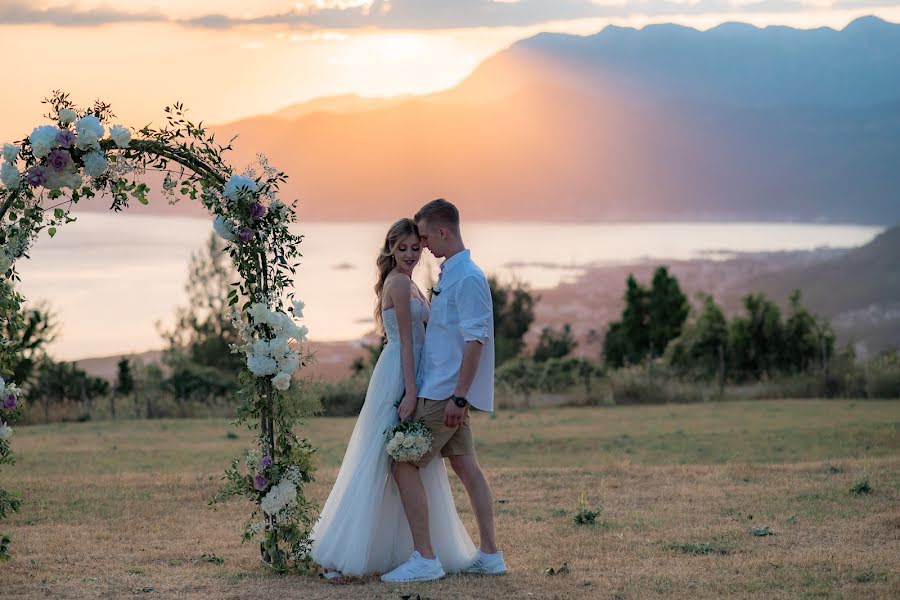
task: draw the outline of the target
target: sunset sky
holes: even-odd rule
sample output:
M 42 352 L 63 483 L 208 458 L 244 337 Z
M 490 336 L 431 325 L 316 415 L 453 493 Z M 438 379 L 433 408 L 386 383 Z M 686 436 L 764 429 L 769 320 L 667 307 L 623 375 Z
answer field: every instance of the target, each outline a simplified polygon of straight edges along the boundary
M 486 57 L 517 40 L 545 30 L 589 35 L 609 24 L 640 26 L 656 22 L 675 22 L 704 29 L 726 21 L 743 21 L 758 25 L 783 24 L 801 27 L 829 26 L 839 28 L 857 16 L 869 14 L 900 22 L 900 2 L 877 0 L 449 0 L 311 0 L 296 2 L 277 0 L 234 1 L 230 0 L 136 0 L 121 3 L 108 0 L 0 0 L 0 38 L 15 68 L 7 67 L 1 100 L 0 141 L 22 138 L 41 118 L 40 100 L 54 89 L 69 90 L 80 105 L 99 98 L 112 102 L 121 121 L 137 127 L 160 117 L 163 106 L 177 100 L 185 102 L 196 117 L 216 123 L 271 111 L 318 96 L 347 93 L 374 96 L 427 93 L 455 85 Z

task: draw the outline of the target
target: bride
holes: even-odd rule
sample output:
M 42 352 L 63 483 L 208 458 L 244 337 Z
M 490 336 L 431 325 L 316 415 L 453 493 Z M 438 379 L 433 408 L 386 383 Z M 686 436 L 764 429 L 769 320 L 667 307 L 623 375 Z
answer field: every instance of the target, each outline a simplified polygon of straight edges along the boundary
M 429 302 L 410 278 L 423 252 L 415 222 L 405 217 L 390 227 L 377 261 L 376 306 L 375 317 L 378 330 L 386 336 L 387 342 L 372 373 L 365 400 L 350 440 L 336 480 L 313 531 L 312 558 L 325 568 L 325 577 L 339 584 L 342 576 L 357 576 L 386 572 L 407 559 L 413 550 L 413 541 L 396 484 L 389 474 L 391 460 L 384 449 L 384 431 L 415 412 L 417 397 L 415 380 L 429 312 Z M 420 471 L 428 499 L 428 512 L 435 552 L 448 572 L 460 571 L 472 562 L 475 548 L 457 513 L 443 460 L 435 460 Z

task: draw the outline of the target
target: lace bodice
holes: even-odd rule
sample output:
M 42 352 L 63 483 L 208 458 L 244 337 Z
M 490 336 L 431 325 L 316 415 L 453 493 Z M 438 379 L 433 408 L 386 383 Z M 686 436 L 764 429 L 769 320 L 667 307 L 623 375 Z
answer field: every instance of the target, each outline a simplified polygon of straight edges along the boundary
M 420 348 L 424 342 L 425 330 L 425 324 L 428 320 L 430 308 L 428 304 L 420 298 L 411 298 L 410 303 L 412 325 L 413 345 Z M 399 328 L 395 309 L 392 307 L 382 312 L 386 337 L 389 344 L 392 343 L 399 344 L 400 340 Z

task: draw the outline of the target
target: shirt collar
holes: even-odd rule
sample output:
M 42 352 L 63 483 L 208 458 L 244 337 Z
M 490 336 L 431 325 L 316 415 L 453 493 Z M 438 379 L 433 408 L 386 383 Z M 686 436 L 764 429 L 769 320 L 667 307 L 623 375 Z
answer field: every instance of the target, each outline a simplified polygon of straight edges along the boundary
M 450 270 L 454 268 L 454 266 L 469 261 L 471 253 L 469 249 L 464 249 L 464 250 L 447 259 L 444 260 L 440 266 L 441 273 L 446 274 Z

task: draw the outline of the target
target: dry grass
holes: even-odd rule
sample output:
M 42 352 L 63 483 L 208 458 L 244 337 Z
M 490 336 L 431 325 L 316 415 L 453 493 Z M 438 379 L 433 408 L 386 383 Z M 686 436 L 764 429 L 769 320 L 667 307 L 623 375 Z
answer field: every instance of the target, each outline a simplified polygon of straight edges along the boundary
M 13 539 L 13 561 L 0 566 L 0 598 L 403 598 L 459 599 L 470 598 L 796 598 L 884 598 L 900 595 L 900 402 L 783 401 L 706 405 L 546 410 L 478 417 L 476 426 L 481 458 L 496 491 L 498 526 L 512 574 L 497 579 L 453 575 L 437 583 L 398 586 L 372 581 L 333 587 L 313 577 L 276 577 L 260 568 L 254 548 L 237 542 L 247 507 L 235 504 L 214 513 L 205 507 L 225 464 L 249 438 L 229 439 L 227 421 L 138 421 L 54 425 L 16 429 L 14 442 L 21 461 L 3 473 L 1 484 L 24 493 L 23 510 L 1 526 Z M 309 435 L 321 449 L 322 468 L 310 494 L 321 500 L 327 492 L 354 421 L 347 419 L 318 419 L 308 426 Z M 577 526 L 573 520 L 583 492 L 589 509 L 602 509 L 593 526 Z M 474 533 L 473 516 L 456 478 L 452 478 L 462 518 Z M 865 474 L 873 493 L 853 496 L 848 490 Z M 747 529 L 769 526 L 776 536 L 752 537 Z M 544 571 L 565 564 L 570 572 L 549 576 Z

